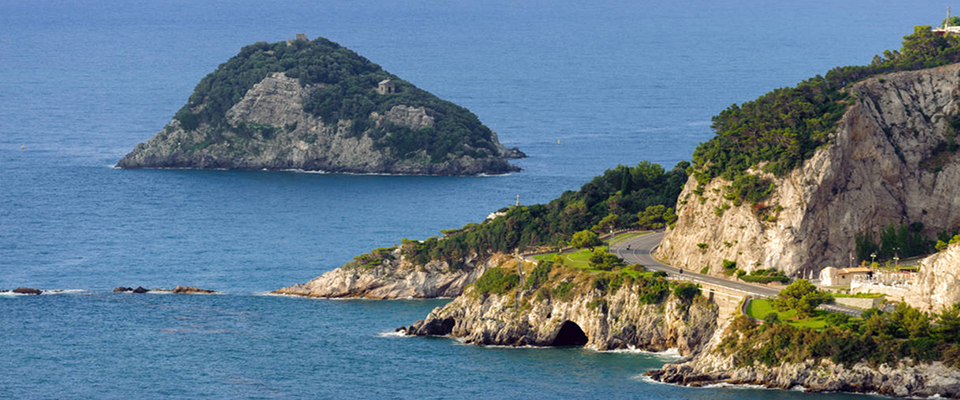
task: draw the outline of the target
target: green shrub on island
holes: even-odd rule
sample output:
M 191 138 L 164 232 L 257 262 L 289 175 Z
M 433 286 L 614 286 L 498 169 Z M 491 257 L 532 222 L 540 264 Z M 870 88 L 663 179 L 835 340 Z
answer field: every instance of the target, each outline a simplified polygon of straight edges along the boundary
M 389 248 L 384 247 L 375 249 L 369 253 L 353 257 L 354 259 L 355 265 L 361 266 L 367 268 L 372 268 L 381 265 L 384 260 L 390 260 L 394 259 L 392 252 L 395 248 L 393 247 Z
M 829 142 L 837 124 L 849 103 L 848 94 L 844 89 L 849 84 L 878 74 L 935 67 L 960 61 L 960 38 L 950 35 L 943 37 L 932 33 L 929 26 L 916 26 L 912 34 L 905 36 L 900 51 L 885 51 L 882 57 L 878 54 L 868 66 L 837 67 L 827 73 L 804 81 L 792 88 L 779 88 L 756 99 L 739 105 L 734 104 L 712 119 L 712 127 L 716 135 L 710 140 L 699 145 L 693 155 L 693 165 L 691 170 L 701 187 L 715 177 L 720 177 L 733 183 L 728 192 L 733 194 L 729 199 L 751 203 L 762 201 L 772 192 L 770 182 L 746 172 L 749 168 L 762 167 L 763 171 L 781 176 L 797 167 L 814 153 L 817 148 Z
M 483 158 L 499 154 L 490 129 L 482 124 L 476 116 L 465 108 L 439 98 L 385 71 L 378 65 L 350 50 L 324 38 L 310 41 L 279 42 L 275 43 L 259 42 L 242 48 L 240 52 L 201 80 L 187 102 L 174 116 L 185 130 L 195 130 L 203 123 L 217 129 L 230 129 L 241 135 L 253 128 L 245 126 L 231 126 L 226 117 L 227 111 L 241 100 L 248 90 L 272 73 L 283 72 L 287 77 L 297 79 L 302 86 L 312 85 L 316 88 L 304 103 L 304 110 L 320 117 L 325 125 L 334 126 L 340 121 L 349 121 L 352 135 L 359 136 L 365 135 L 374 141 L 376 147 L 391 149 L 399 159 L 410 158 L 423 149 L 434 163 L 466 155 L 476 158 Z M 384 114 L 396 105 L 426 108 L 429 115 L 435 119 L 435 127 L 416 130 L 390 123 L 377 125 L 369 118 L 372 112 Z M 396 93 L 381 96 L 376 89 L 379 82 L 388 78 L 395 84 Z
M 960 369 L 960 303 L 946 308 L 938 314 L 929 314 L 900 302 L 893 312 L 887 313 L 874 309 L 864 313 L 862 320 L 847 317 L 841 314 L 830 314 L 826 318 L 830 326 L 822 330 L 779 323 L 758 324 L 748 316 L 737 317 L 730 325 L 716 351 L 724 355 L 734 355 L 734 363 L 738 366 L 749 366 L 757 363 L 769 366 L 778 366 L 784 363 L 802 363 L 812 359 L 815 363 L 827 358 L 835 363 L 850 366 L 861 361 L 875 367 L 883 364 L 894 365 L 901 360 L 908 359 L 917 362 L 941 361 L 950 366 Z
M 467 224 L 461 229 L 448 231 L 444 238 L 431 237 L 422 242 L 404 239 L 402 244 L 404 257 L 421 266 L 432 260 L 444 260 L 454 268 L 462 267 L 463 259 L 470 254 L 488 255 L 495 252 L 510 253 L 517 249 L 524 251 L 541 246 L 559 246 L 569 240 L 576 232 L 588 230 L 610 214 L 617 215 L 622 222 L 620 226 L 627 226 L 637 222 L 637 212 L 656 205 L 673 206 L 687 178 L 686 169 L 690 163 L 680 162 L 671 171 L 666 171 L 659 165 L 643 161 L 635 167 L 618 166 L 605 172 L 582 186 L 579 191 L 568 191 L 549 203 L 501 209 L 504 215 L 478 223 Z
M 520 277 L 514 270 L 506 268 L 490 268 L 473 284 L 475 292 L 482 295 L 491 294 L 506 294 L 520 284 Z

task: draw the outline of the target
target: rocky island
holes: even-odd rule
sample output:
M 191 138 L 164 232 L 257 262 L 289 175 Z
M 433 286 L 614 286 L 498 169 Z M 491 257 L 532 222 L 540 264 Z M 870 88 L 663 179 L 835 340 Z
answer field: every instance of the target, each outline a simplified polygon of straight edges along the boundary
M 187 103 L 176 114 L 171 122 L 147 142 L 140 144 L 116 164 L 120 168 L 172 168 L 324 171 L 334 173 L 362 173 L 452 175 L 501 174 L 520 170 L 508 163 L 508 159 L 525 157 L 517 148 L 507 149 L 499 142 L 497 135 L 466 109 L 441 99 L 385 71 L 379 66 L 350 50 L 324 38 L 309 40 L 301 33 L 296 40 L 274 43 L 261 42 L 244 47 L 239 53 L 201 80 Z

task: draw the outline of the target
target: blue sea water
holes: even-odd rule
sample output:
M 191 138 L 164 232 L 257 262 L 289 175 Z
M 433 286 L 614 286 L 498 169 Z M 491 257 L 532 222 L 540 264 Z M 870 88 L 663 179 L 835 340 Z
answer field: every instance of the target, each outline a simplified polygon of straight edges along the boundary
M 317 276 L 366 251 L 480 220 L 519 197 L 524 204 L 546 202 L 611 167 L 648 160 L 672 167 L 711 135 L 709 119 L 723 108 L 842 65 L 868 63 L 875 53 L 895 47 L 914 25 L 937 23 L 946 4 L 933 1 L 602 1 L 204 1 L 42 1 L 0 1 L 0 290 L 21 286 L 78 291 L 34 297 L 0 295 L 0 398 L 177 397 L 281 398 L 575 398 L 704 399 L 852 397 L 750 389 L 691 389 L 645 382 L 638 375 L 665 362 L 666 356 L 630 353 L 601 353 L 580 349 L 519 349 L 470 347 L 449 339 L 401 338 L 384 333 L 417 320 L 446 301 L 330 301 L 267 296 L 262 293 Z M 253 171 L 117 170 L 110 167 L 129 150 L 164 127 L 202 77 L 249 43 L 283 40 L 299 32 L 338 41 L 418 86 L 473 110 L 509 146 L 518 146 L 531 157 L 516 162 L 525 171 L 505 176 L 460 178 L 339 175 Z M 171 287 L 180 284 L 216 289 L 224 295 L 117 295 L 109 292 L 115 286 Z

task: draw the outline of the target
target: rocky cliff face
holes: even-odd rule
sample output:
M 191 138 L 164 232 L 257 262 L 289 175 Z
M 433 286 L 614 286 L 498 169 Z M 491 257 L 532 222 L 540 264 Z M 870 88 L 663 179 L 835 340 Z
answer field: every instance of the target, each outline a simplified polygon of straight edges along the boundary
M 544 297 L 530 294 L 518 301 L 515 292 L 503 295 L 479 293 L 472 287 L 448 305 L 433 310 L 426 318 L 405 329 L 408 335 L 449 335 L 473 344 L 521 346 L 585 345 L 598 350 L 623 349 L 637 349 L 660 352 L 675 347 L 682 354 L 691 354 L 713 334 L 717 318 L 717 307 L 702 297 L 696 298 L 690 305 L 672 296 L 661 304 L 645 305 L 639 301 L 636 286 L 627 285 L 612 293 L 604 293 L 599 290 L 586 289 L 569 299 Z
M 443 162 L 431 162 L 425 151 L 408 158 L 399 158 L 388 148 L 378 147 L 370 137 L 353 133 L 350 120 L 325 124 L 320 118 L 304 110 L 304 103 L 315 90 L 322 90 L 323 84 L 301 86 L 297 79 L 288 78 L 284 73 L 273 73 L 255 85 L 225 114 L 231 128 L 215 127 L 204 124 L 188 131 L 179 120 L 175 120 L 145 143 L 138 144 L 134 150 L 117 163 L 119 168 L 213 168 L 236 169 L 298 170 L 355 173 L 454 175 L 498 174 L 520 170 L 507 162 L 507 158 L 519 158 L 525 156 L 515 148 L 509 150 L 500 145 L 495 135 L 491 138 L 500 153 L 493 157 L 475 158 L 467 155 Z M 376 126 L 390 123 L 416 130 L 434 126 L 435 120 L 424 107 L 395 105 L 382 115 L 372 112 L 370 118 Z
M 272 293 L 281 294 L 325 298 L 359 298 L 382 299 L 455 297 L 463 293 L 465 287 L 474 282 L 489 268 L 498 266 L 508 260 L 510 256 L 496 255 L 486 259 L 479 259 L 475 256 L 466 259 L 464 268 L 452 269 L 446 262 L 432 261 L 424 265 L 416 265 L 405 260 L 401 255 L 399 250 L 393 250 L 393 257 L 384 260 L 378 265 L 372 267 L 351 263 L 326 273 L 305 283 L 279 289 Z
M 910 286 L 903 297 L 904 301 L 921 310 L 931 310 L 938 313 L 942 308 L 951 306 L 960 301 L 960 293 L 957 289 L 960 285 L 960 242 L 951 245 L 945 250 L 923 259 L 920 263 L 918 276 L 915 283 Z
M 758 385 L 770 388 L 793 389 L 800 387 L 809 392 L 837 392 L 874 393 L 900 397 L 927 397 L 936 396 L 954 398 L 960 397 L 960 371 L 938 362 L 927 364 L 913 364 L 906 360 L 897 365 L 882 365 L 874 368 L 864 362 L 848 366 L 835 364 L 828 360 L 822 360 L 818 363 L 811 360 L 801 364 L 784 364 L 773 367 L 763 365 L 735 366 L 734 355 L 725 356 L 716 350 L 721 341 L 723 331 L 727 324 L 722 322 L 723 328 L 719 329 L 703 350 L 691 359 L 664 366 L 660 369 L 647 372 L 648 376 L 661 382 L 693 386 L 702 386 L 721 383 L 744 385 Z
M 960 225 L 960 161 L 948 143 L 957 133 L 950 123 L 960 110 L 957 100 L 960 96 L 959 64 L 932 69 L 890 74 L 871 78 L 857 84 L 851 90 L 851 102 L 829 144 L 819 150 L 799 168 L 782 178 L 768 177 L 775 181 L 777 190 L 762 204 L 733 206 L 722 196 L 727 183 L 718 177 L 705 186 L 702 197 L 694 193 L 697 183 L 691 176 L 678 202 L 678 221 L 674 229 L 667 233 L 657 254 L 674 265 L 696 270 L 708 267 L 717 274 L 724 259 L 736 261 L 741 269 L 777 268 L 797 276 L 806 276 L 827 266 L 846 267 L 855 251 L 855 235 L 877 231 L 892 223 L 922 223 L 927 236 Z

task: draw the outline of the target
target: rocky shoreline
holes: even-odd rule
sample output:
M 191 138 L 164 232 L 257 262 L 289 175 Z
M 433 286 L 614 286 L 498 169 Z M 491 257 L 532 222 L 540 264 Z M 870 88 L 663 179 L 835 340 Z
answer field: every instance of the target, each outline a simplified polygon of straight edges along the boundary
M 475 255 L 467 257 L 459 268 L 451 268 L 449 263 L 441 261 L 432 261 L 424 265 L 417 265 L 406 260 L 402 255 L 400 248 L 390 250 L 389 256 L 384 257 L 380 263 L 372 266 L 351 262 L 304 283 L 278 289 L 270 293 L 275 294 L 322 298 L 356 298 L 379 299 L 423 298 L 452 298 L 461 295 L 466 287 L 476 281 L 489 268 L 498 266 L 509 260 L 510 256 L 498 254 L 485 258 Z
M 844 392 L 868 394 L 878 394 L 896 397 L 933 397 L 960 398 L 960 371 L 939 362 L 914 365 L 904 362 L 895 366 L 884 365 L 872 367 L 864 363 L 859 363 L 849 367 L 832 363 L 828 360 L 822 360 L 818 363 L 811 361 L 801 364 L 786 364 L 775 367 L 756 366 L 727 369 L 720 369 L 710 363 L 710 356 L 683 363 L 666 365 L 660 369 L 646 372 L 645 375 L 656 381 L 694 387 L 722 384 L 741 385 L 752 385 L 787 390 L 801 388 L 805 391 L 814 393 L 835 392 Z

